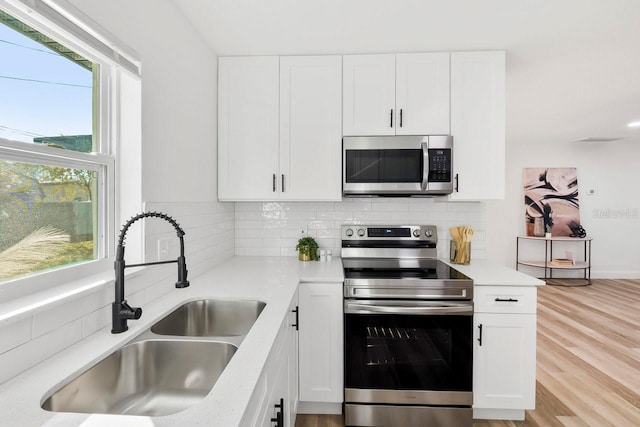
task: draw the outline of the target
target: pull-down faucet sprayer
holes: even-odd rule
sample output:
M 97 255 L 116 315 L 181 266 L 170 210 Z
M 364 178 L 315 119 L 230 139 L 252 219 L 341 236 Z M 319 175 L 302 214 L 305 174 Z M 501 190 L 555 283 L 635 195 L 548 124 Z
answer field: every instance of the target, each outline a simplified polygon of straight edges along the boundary
M 119 236 L 115 264 L 114 262 L 115 274 L 115 300 L 112 306 L 112 328 L 111 332 L 114 334 L 123 332 L 128 330 L 127 319 L 139 319 L 142 314 L 142 309 L 129 306 L 124 297 L 124 269 L 130 267 L 134 267 L 172 263 L 178 263 L 178 280 L 175 284 L 176 288 L 184 288 L 189 286 L 187 275 L 186 261 L 184 255 L 184 241 L 183 237 L 185 233 L 178 223 L 171 217 L 163 213 L 155 212 L 145 212 L 132 217 L 123 227 Z M 125 236 L 130 226 L 137 221 L 147 217 L 155 217 L 163 219 L 169 222 L 176 230 L 180 243 L 180 256 L 175 260 L 162 261 L 145 263 L 126 265 L 124 259 L 124 244 Z

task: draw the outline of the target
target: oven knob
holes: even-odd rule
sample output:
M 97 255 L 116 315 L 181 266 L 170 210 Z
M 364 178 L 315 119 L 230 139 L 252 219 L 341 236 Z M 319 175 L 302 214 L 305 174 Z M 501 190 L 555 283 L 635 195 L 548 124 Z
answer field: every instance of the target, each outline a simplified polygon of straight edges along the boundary
M 363 229 L 358 229 L 357 234 L 359 235 L 357 236 L 363 237 L 365 234 L 365 230 Z
M 420 237 L 420 233 L 421 234 L 419 229 L 415 229 L 413 232 L 413 236 L 417 238 Z
M 353 230 L 349 228 L 345 232 L 346 236 L 349 237 L 353 236 Z
M 425 236 L 427 237 L 431 237 L 433 234 L 431 229 L 427 229 L 425 232 Z

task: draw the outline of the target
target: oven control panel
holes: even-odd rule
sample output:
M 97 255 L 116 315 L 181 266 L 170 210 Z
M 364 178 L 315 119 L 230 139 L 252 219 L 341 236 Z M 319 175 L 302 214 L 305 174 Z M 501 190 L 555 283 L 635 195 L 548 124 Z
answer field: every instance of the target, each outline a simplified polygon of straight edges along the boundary
M 355 240 L 359 241 L 374 240 L 378 241 L 383 240 L 403 240 L 422 241 L 437 242 L 437 227 L 433 225 L 404 225 L 400 226 L 396 225 L 391 226 L 373 225 L 342 225 L 341 236 L 342 240 Z

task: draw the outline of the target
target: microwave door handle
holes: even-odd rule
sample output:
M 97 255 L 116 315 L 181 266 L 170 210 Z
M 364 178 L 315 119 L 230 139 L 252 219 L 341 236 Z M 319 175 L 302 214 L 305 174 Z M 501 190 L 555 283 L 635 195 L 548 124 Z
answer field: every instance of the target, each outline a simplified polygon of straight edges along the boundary
M 421 147 L 423 155 L 423 168 L 422 175 L 421 190 L 424 191 L 427 189 L 428 183 L 429 167 L 428 142 L 422 142 Z

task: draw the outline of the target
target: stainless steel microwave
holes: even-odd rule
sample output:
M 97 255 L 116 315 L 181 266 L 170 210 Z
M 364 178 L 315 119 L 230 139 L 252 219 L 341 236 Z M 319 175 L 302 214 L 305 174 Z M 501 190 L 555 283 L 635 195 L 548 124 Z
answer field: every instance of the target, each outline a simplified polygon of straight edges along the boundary
M 453 190 L 453 136 L 436 135 L 438 136 L 378 136 L 344 137 L 342 159 L 343 163 L 343 196 L 422 196 L 450 194 Z

